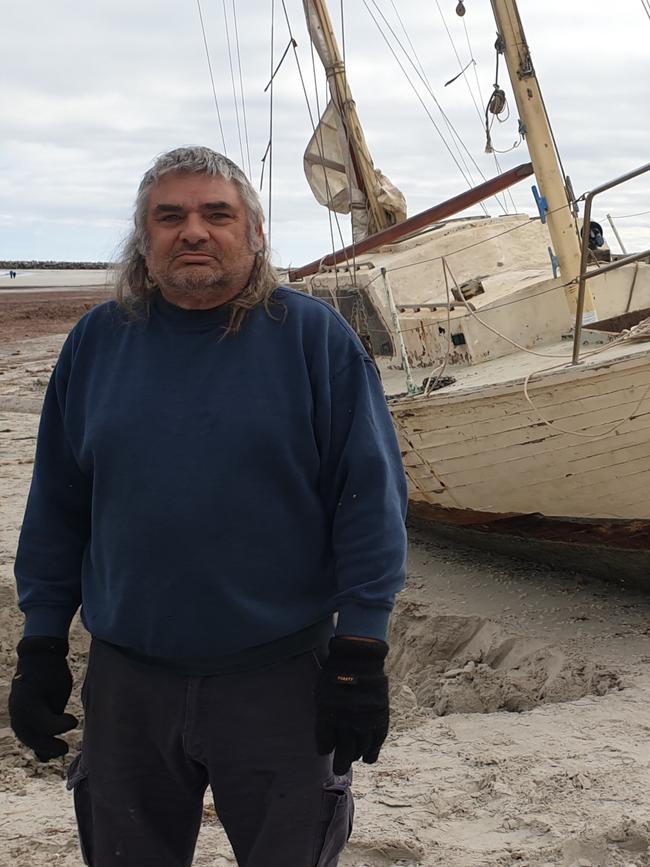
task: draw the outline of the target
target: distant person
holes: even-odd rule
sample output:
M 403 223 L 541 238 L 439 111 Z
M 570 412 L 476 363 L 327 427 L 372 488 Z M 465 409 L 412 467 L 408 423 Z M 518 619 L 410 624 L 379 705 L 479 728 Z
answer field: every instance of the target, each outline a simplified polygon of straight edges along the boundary
M 16 561 L 19 605 L 27 618 L 9 701 L 11 726 L 42 762 L 64 754 L 69 746 L 57 736 L 78 724 L 65 710 L 73 684 L 67 662 L 69 625 L 78 607 L 92 640 L 83 694 L 85 722 L 82 749 L 69 771 L 85 863 L 98 867 L 190 867 L 207 785 L 240 867 L 335 867 L 352 828 L 351 763 L 376 761 L 389 726 L 386 632 L 394 598 L 404 583 L 406 486 L 400 453 L 377 371 L 352 329 L 329 304 L 278 284 L 263 231 L 263 212 L 255 189 L 235 163 L 205 147 L 194 147 L 164 153 L 144 176 L 136 197 L 135 222 L 118 279 L 118 301 L 95 307 L 75 326 L 63 348 L 45 397 L 34 470 Z

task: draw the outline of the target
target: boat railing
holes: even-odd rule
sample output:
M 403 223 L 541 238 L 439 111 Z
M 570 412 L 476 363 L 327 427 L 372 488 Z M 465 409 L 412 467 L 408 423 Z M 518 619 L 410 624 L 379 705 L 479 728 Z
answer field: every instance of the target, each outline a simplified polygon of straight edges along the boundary
M 581 244 L 581 258 L 574 339 L 572 363 L 579 364 L 580 349 L 586 285 L 587 280 L 646 258 L 650 255 L 650 249 L 640 253 L 625 256 L 611 263 L 588 272 L 587 267 L 589 255 L 589 228 L 591 221 L 592 204 L 595 197 L 604 192 L 650 171 L 650 162 L 634 170 L 599 186 L 588 192 L 582 197 L 585 203 L 584 207 L 583 228 Z

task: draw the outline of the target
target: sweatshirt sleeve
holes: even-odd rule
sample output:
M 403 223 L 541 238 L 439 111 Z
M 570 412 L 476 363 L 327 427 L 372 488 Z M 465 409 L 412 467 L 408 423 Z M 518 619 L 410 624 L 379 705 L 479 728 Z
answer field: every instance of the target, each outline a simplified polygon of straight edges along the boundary
M 46 392 L 38 434 L 34 470 L 18 547 L 15 565 L 19 605 L 25 616 L 25 635 L 67 636 L 71 621 L 81 602 L 81 565 L 90 530 L 91 486 L 76 462 L 65 431 L 65 404 L 71 347 L 69 337 L 54 370 Z
M 390 615 L 396 594 L 404 586 L 406 567 L 406 537 L 405 522 L 407 495 L 405 475 L 395 432 L 376 368 L 367 356 L 359 354 L 331 379 L 327 414 L 329 425 L 320 431 L 323 488 L 331 523 L 337 585 L 338 634 L 385 639 Z

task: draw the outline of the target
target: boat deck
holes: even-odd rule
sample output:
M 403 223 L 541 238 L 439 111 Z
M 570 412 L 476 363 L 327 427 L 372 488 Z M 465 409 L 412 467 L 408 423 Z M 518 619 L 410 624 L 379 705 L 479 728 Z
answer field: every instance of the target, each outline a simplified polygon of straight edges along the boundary
M 488 388 L 498 390 L 516 383 L 523 383 L 529 375 L 538 374 L 544 378 L 546 384 L 559 375 L 563 379 L 578 377 L 614 362 L 629 361 L 632 366 L 650 355 L 650 340 L 629 340 L 608 344 L 591 342 L 583 347 L 579 364 L 572 366 L 572 341 L 564 340 L 532 351 L 519 351 L 501 358 L 475 365 L 449 365 L 443 373 L 443 377 L 453 377 L 456 382 L 430 393 L 429 397 L 466 397 L 473 392 Z M 389 361 L 381 359 L 379 365 L 386 394 L 390 398 L 405 397 L 406 383 L 404 371 L 396 367 L 394 360 Z M 416 385 L 421 386 L 431 373 L 435 373 L 440 367 L 414 368 L 412 374 Z M 530 386 L 533 390 L 539 383 L 539 377 L 531 378 Z M 413 400 L 427 399 L 422 394 L 407 398 Z

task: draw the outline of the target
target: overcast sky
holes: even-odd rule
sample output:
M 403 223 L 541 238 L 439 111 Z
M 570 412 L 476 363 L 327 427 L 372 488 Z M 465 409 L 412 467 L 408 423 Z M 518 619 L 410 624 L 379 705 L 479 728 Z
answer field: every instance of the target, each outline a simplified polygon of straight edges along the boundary
M 1 49 L 0 258 L 105 260 L 113 258 L 129 225 L 132 201 L 139 179 L 157 153 L 178 145 L 202 143 L 222 151 L 224 145 L 217 120 L 196 0 L 32 0 L 3 4 Z M 650 161 L 650 21 L 640 0 L 520 0 L 520 11 L 566 169 L 578 193 Z M 460 192 L 468 186 L 361 0 L 332 0 L 331 13 L 341 38 L 341 4 L 344 10 L 346 58 L 350 83 L 374 161 L 406 194 L 410 215 Z M 465 0 L 466 18 L 455 16 L 456 0 L 438 0 L 463 65 L 475 58 L 480 94 L 473 68 L 447 88 L 443 84 L 459 72 L 459 64 L 435 0 L 367 0 L 378 18 L 378 5 L 423 72 L 457 132 L 486 178 L 498 173 L 493 158 L 484 154 L 484 135 L 468 82 L 480 111 L 493 86 L 495 28 L 488 0 Z M 239 107 L 240 144 L 232 89 L 224 12 L 225 2 L 234 68 L 238 72 L 232 0 L 201 0 L 228 156 L 248 167 L 249 152 L 254 182 L 259 185 L 262 157 L 269 140 L 269 95 L 264 93 L 271 62 L 271 0 L 235 0 L 246 106 L 247 146 Z M 315 204 L 302 172 L 302 153 L 312 131 L 295 59 L 290 51 L 276 77 L 274 90 L 273 183 L 271 236 L 276 262 L 298 264 L 326 254 L 331 248 L 327 210 Z M 600 199 L 594 216 L 604 222 L 607 211 L 616 218 L 624 241 L 632 250 L 650 247 L 650 215 L 627 216 L 650 210 L 650 174 Z M 309 43 L 300 0 L 285 0 L 314 112 L 314 87 Z M 493 128 L 494 147 L 507 151 L 517 139 L 517 118 L 504 64 L 499 77 L 513 105 L 510 120 Z M 449 145 L 449 129 L 391 34 L 390 40 Z M 287 46 L 289 35 L 280 0 L 276 0 L 275 61 Z M 529 181 L 511 189 L 518 210 L 534 213 Z M 503 170 L 528 160 L 525 145 L 499 157 Z M 318 93 L 323 107 L 324 78 L 318 69 Z M 267 212 L 269 165 L 262 194 Z M 475 184 L 481 177 L 464 152 Z M 412 48 L 396 16 L 397 4 Z M 501 213 L 494 199 L 487 204 L 491 213 Z M 347 234 L 347 217 L 340 220 Z

